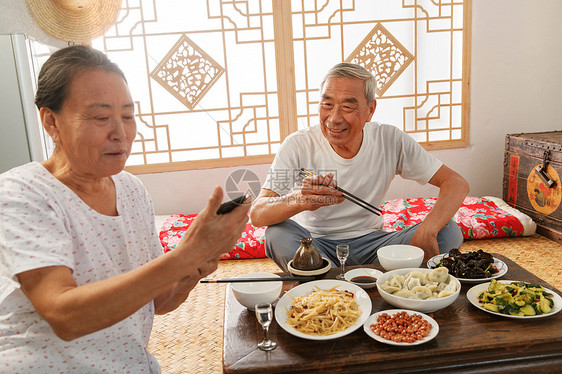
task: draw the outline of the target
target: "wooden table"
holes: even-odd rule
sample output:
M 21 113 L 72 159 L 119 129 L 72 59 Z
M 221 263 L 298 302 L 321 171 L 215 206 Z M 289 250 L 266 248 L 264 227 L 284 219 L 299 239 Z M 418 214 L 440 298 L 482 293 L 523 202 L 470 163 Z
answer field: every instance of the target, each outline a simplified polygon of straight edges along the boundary
M 440 327 L 439 335 L 429 343 L 408 347 L 400 347 L 384 344 L 371 339 L 361 328 L 351 334 L 334 340 L 316 341 L 298 338 L 286 332 L 274 321 L 270 328 L 270 337 L 278 343 L 278 347 L 270 352 L 259 351 L 257 344 L 263 337 L 263 332 L 254 315 L 238 303 L 228 288 L 226 293 L 223 356 L 224 373 L 329 372 L 445 372 L 520 372 L 528 368 L 531 372 L 559 372 L 562 362 L 562 312 L 549 317 L 525 320 L 508 318 L 489 314 L 474 307 L 466 298 L 466 291 L 475 284 L 464 284 L 460 295 L 452 305 L 432 314 Z M 540 283 L 545 287 L 560 293 L 552 286 L 503 256 L 493 254 L 508 265 L 509 270 L 503 279 Z M 372 300 L 372 312 L 394 308 L 380 297 L 377 290 L 373 288 L 368 292 Z M 334 278 L 340 269 L 333 269 L 326 278 Z M 284 284 L 284 289 L 293 288 L 297 283 Z M 381 269 L 379 265 L 370 266 Z

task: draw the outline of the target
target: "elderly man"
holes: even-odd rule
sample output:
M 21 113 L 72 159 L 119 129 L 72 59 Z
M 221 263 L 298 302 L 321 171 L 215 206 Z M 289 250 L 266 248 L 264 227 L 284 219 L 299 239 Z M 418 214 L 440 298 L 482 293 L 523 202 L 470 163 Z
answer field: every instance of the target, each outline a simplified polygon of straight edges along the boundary
M 451 219 L 467 195 L 469 187 L 464 178 L 427 152 L 409 136 L 393 126 L 370 122 L 376 108 L 375 92 L 376 86 L 375 76 L 362 67 L 354 64 L 342 63 L 332 67 L 320 85 L 319 124 L 291 134 L 280 147 L 263 187 L 251 210 L 251 221 L 258 226 L 266 226 L 266 254 L 276 262 L 281 269 L 287 270 L 287 263 L 291 260 L 303 237 L 313 237 L 313 245 L 334 264 L 338 263 L 335 251 L 336 244 L 345 243 L 350 246 L 349 265 L 377 262 L 376 252 L 379 247 L 394 244 L 410 244 L 424 249 L 426 259 L 454 248 L 459 248 L 462 243 L 462 232 Z M 395 175 L 424 184 L 429 183 L 439 188 L 438 198 L 433 208 L 422 223 L 398 232 L 382 231 L 383 218 L 368 211 L 345 199 L 335 186 L 339 186 L 373 205 L 380 205 Z M 302 167 L 317 174 L 300 181 L 297 177 Z

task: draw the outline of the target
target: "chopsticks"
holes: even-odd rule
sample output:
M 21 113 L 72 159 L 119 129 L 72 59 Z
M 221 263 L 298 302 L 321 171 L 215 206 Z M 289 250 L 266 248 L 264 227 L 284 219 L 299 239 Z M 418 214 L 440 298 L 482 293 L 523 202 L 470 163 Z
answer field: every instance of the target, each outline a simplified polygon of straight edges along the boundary
M 313 277 L 308 277 L 302 276 L 304 277 L 290 277 L 268 278 L 234 278 L 212 279 L 201 279 L 199 283 L 230 283 L 251 282 L 258 282 L 281 281 L 310 281 L 316 279 Z
M 343 193 L 344 198 L 357 205 L 377 215 L 381 215 L 382 211 L 381 209 L 376 207 L 354 195 L 340 187 L 336 186 L 335 189 Z M 313 177 L 315 174 L 307 169 L 301 168 L 301 173 L 307 176 Z

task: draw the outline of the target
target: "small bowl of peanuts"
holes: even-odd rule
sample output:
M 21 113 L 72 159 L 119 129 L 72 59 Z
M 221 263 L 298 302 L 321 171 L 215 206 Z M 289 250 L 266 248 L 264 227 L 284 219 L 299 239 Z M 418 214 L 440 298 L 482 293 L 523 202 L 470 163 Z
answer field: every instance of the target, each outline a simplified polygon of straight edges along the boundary
M 392 309 L 378 312 L 370 316 L 363 325 L 365 332 L 372 338 L 382 343 L 399 346 L 409 346 L 422 344 L 427 342 L 436 337 L 439 331 L 439 327 L 436 321 L 430 316 L 420 312 L 403 309 Z

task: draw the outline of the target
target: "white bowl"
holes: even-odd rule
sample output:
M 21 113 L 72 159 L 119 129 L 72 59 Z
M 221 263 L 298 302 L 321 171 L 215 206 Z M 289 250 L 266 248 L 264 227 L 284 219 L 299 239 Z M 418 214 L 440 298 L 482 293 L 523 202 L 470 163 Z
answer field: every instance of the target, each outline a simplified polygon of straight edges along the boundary
M 377 250 L 377 255 L 379 262 L 383 268 L 387 271 L 404 268 L 412 268 L 419 267 L 422 263 L 424 256 L 424 252 L 421 248 L 410 245 L 402 244 L 393 245 L 382 247 Z
M 421 300 L 422 299 L 412 299 L 396 296 L 383 290 L 381 287 L 393 274 L 405 275 L 412 271 L 418 271 L 424 273 L 429 273 L 434 269 L 414 268 L 406 268 L 390 271 L 385 273 L 377 279 L 377 289 L 382 298 L 390 304 L 396 307 L 404 309 L 408 309 L 426 313 L 434 312 L 450 305 L 455 302 L 459 295 L 461 290 L 461 284 L 459 280 L 453 276 L 449 274 L 451 281 L 455 282 L 456 286 L 456 292 L 453 294 L 442 298 Z
M 379 277 L 384 273 L 376 269 L 368 268 L 357 268 L 348 271 L 344 274 L 345 280 L 363 288 L 364 289 L 368 289 L 376 287 L 376 282 Z M 354 281 L 354 278 L 358 277 L 369 277 L 373 280 L 369 282 L 361 281 Z
M 253 311 L 257 303 L 274 303 L 279 297 L 282 291 L 283 281 L 267 281 L 265 282 L 236 282 L 230 283 L 231 288 L 234 295 L 238 302 L 248 309 Z M 280 278 L 280 275 L 264 272 L 258 272 L 256 273 L 251 273 L 235 277 L 238 278 Z

